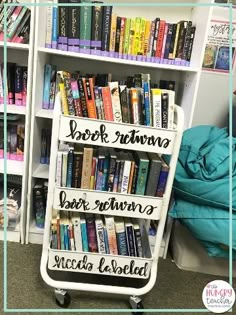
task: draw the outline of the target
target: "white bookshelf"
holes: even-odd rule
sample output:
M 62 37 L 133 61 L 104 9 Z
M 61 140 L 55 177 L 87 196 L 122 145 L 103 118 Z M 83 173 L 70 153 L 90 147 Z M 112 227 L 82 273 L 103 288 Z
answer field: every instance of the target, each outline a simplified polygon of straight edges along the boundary
M 141 7 L 137 6 L 131 7 L 114 6 L 113 10 L 119 16 L 125 16 L 129 17 L 140 16 L 151 19 L 158 17 L 164 18 L 169 22 L 177 22 L 184 19 L 192 20 L 194 25 L 196 25 L 196 31 L 190 67 L 159 64 L 113 58 L 100 56 L 86 55 L 81 53 L 67 52 L 54 49 L 45 48 L 45 36 L 46 32 L 43 28 L 46 23 L 46 7 L 36 7 L 35 45 L 34 50 L 34 69 L 32 99 L 31 130 L 30 156 L 29 167 L 29 200 L 27 212 L 27 225 L 26 242 L 31 242 L 32 228 L 34 222 L 34 215 L 32 207 L 32 189 L 35 183 L 36 178 L 47 178 L 45 167 L 39 166 L 40 146 L 40 134 L 42 128 L 51 123 L 53 111 L 42 109 L 42 101 L 44 70 L 45 63 L 50 63 L 55 64 L 59 68 L 71 71 L 76 69 L 84 73 L 112 73 L 113 78 L 119 79 L 127 77 L 127 75 L 137 73 L 150 73 L 152 81 L 157 82 L 161 79 L 166 80 L 172 80 L 176 82 L 176 104 L 179 104 L 184 109 L 185 119 L 185 128 L 191 127 L 196 100 L 201 70 L 202 59 L 204 51 L 208 26 L 211 13 L 211 6 L 190 6 L 188 1 L 181 1 L 187 6 L 165 7 Z M 206 3 L 210 4 L 212 0 L 206 0 L 202 1 L 192 1 L 195 3 Z M 129 1 L 130 4 L 144 3 L 140 1 Z M 163 3 L 163 1 L 153 1 L 148 3 Z M 167 1 L 175 5 L 179 1 Z M 127 3 L 123 0 L 118 3 Z M 104 1 L 108 3 L 113 1 Z
M 34 27 L 35 9 L 32 5 L 31 10 L 31 27 L 29 44 L 7 43 L 7 62 L 13 62 L 28 67 L 27 99 L 26 106 L 7 105 L 7 113 L 21 115 L 22 120 L 25 122 L 25 130 L 24 153 L 24 161 L 7 160 L 7 170 L 4 169 L 4 160 L 0 160 L 0 173 L 4 173 L 6 170 L 8 175 L 18 175 L 22 177 L 21 215 L 19 223 L 14 231 L 10 230 L 7 233 L 7 240 L 24 243 L 25 242 L 26 222 L 27 198 L 28 182 L 28 165 L 30 152 L 29 149 L 30 129 L 31 111 L 31 100 L 33 65 L 34 39 Z M 3 40 L 0 44 L 0 62 L 4 63 L 4 43 Z M 34 0 L 20 0 L 19 3 L 34 3 Z M 0 114 L 4 113 L 4 105 L 0 103 Z M 4 236 L 2 229 L 0 232 L 0 240 L 3 240 Z

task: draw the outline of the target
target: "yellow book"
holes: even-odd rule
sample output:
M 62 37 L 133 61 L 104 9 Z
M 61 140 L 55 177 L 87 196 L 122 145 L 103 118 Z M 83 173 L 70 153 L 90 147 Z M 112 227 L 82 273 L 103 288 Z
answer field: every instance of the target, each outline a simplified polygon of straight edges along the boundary
M 69 115 L 68 105 L 66 92 L 65 89 L 64 83 L 59 83 L 59 85 L 61 100 L 62 110 L 64 115 Z
M 112 15 L 111 26 L 110 33 L 110 37 L 109 52 L 115 52 L 115 47 L 116 33 L 117 17 L 117 15 L 113 13 Z
M 135 19 L 135 26 L 134 43 L 133 54 L 136 55 L 138 55 L 140 42 L 140 38 L 141 24 L 141 18 L 137 17 Z
M 134 55 L 134 47 L 135 31 L 135 20 L 136 19 L 132 18 L 130 20 L 130 29 L 129 34 L 128 51 L 128 55 Z
M 124 47 L 125 35 L 126 19 L 125 17 L 121 17 L 121 21 L 120 36 L 119 52 L 119 54 L 123 54 L 124 52 Z
M 130 28 L 130 24 L 131 20 L 130 18 L 126 18 L 125 31 L 124 35 L 124 39 L 123 54 L 128 54 L 129 50 L 129 44 Z
M 149 50 L 150 39 L 151 27 L 151 21 L 147 20 L 145 26 L 144 44 L 144 50 L 143 55 L 146 56 L 147 56 L 147 54 Z
M 147 22 L 146 19 L 142 18 L 141 19 L 140 35 L 139 48 L 138 55 L 144 55 L 144 49 L 145 39 L 146 23 Z M 150 34 L 150 30 L 149 28 L 149 32 Z
M 173 54 L 172 58 L 175 59 L 177 47 L 178 39 L 179 35 L 180 23 L 178 23 L 176 28 L 176 32 L 174 45 Z

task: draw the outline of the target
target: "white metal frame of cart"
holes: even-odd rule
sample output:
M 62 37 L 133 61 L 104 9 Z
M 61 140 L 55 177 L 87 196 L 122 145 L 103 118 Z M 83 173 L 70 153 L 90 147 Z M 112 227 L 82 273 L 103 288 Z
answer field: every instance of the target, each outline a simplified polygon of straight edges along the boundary
M 24 153 L 24 161 L 7 160 L 6 166 L 6 170 L 4 170 L 4 159 L 0 160 L 0 173 L 7 172 L 7 175 L 18 175 L 22 177 L 22 191 L 21 198 L 20 221 L 14 230 L 7 230 L 7 240 L 17 242 L 21 241 L 22 245 L 25 242 L 27 211 L 28 172 L 29 150 L 30 131 L 31 111 L 31 102 L 33 66 L 34 39 L 35 27 L 35 6 L 29 6 L 31 14 L 30 26 L 31 24 L 29 44 L 22 44 L 7 42 L 7 62 L 15 62 L 21 65 L 28 66 L 27 100 L 26 106 L 7 105 L 7 114 L 17 114 L 25 117 L 25 130 Z M 4 42 L 0 42 L 0 59 L 3 63 L 4 59 L 3 52 Z M 34 4 L 34 0 L 26 1 L 28 0 L 20 0 L 18 4 L 30 3 Z M 4 240 L 4 235 L 3 230 L 0 230 L 0 240 Z M 0 104 L 0 113 L 4 113 L 4 104 Z
M 171 192 L 182 136 L 184 121 L 184 116 L 183 109 L 175 104 L 176 122 L 176 127 L 174 130 L 158 129 L 151 127 L 142 126 L 89 119 L 61 115 L 61 109 L 60 96 L 58 93 L 54 111 L 49 176 L 48 196 L 43 247 L 40 268 L 42 277 L 47 284 L 55 289 L 74 290 L 120 294 L 131 296 L 131 306 L 134 308 L 140 308 L 141 299 L 137 304 L 137 297 L 145 294 L 151 290 L 156 281 L 159 253 L 164 231 Z M 91 145 L 106 146 L 137 151 L 154 152 L 171 155 L 169 173 L 165 193 L 163 198 L 118 193 L 106 192 L 60 187 L 55 186 L 57 155 L 59 141 L 63 141 Z M 105 254 L 70 251 L 51 249 L 50 244 L 51 220 L 53 216 L 53 211 L 63 210 L 96 213 L 102 213 L 98 210 L 94 210 L 94 206 L 97 200 L 105 202 L 111 197 L 115 197 L 118 203 L 125 200 L 129 203 L 141 204 L 142 211 L 138 211 L 131 212 L 127 210 L 119 211 L 110 210 L 106 211 L 106 215 L 141 218 L 149 221 L 150 219 L 159 220 L 154 250 L 150 257 L 144 258 Z M 48 273 L 48 269 L 56 271 L 69 271 L 94 274 L 100 274 L 112 276 L 127 277 L 143 279 L 149 279 L 145 287 L 137 288 L 120 286 L 60 281 L 51 278 Z M 139 131 L 139 135 L 144 135 L 159 139 L 155 145 L 135 143 L 123 144 L 115 141 L 117 132 L 120 131 L 125 134 L 129 134 L 131 130 Z M 82 207 L 77 210 L 60 205 L 59 199 L 59 195 L 63 190 L 67 195 L 68 200 L 75 198 L 77 201 L 81 198 L 87 202 L 86 209 Z M 79 137 L 76 139 L 75 134 L 83 133 L 85 129 L 89 129 L 91 134 L 101 129 L 105 127 L 106 143 L 99 138 L 95 141 L 89 139 L 85 141 Z M 63 299 L 65 298 L 65 291 L 60 291 L 56 290 L 56 299 L 62 306 L 66 303 Z M 116 273 L 111 267 L 114 260 L 120 268 L 120 272 Z M 103 270 L 99 269 L 102 260 L 109 268 Z M 84 261 L 90 267 L 84 268 Z M 71 131 L 71 124 L 73 124 L 73 134 Z

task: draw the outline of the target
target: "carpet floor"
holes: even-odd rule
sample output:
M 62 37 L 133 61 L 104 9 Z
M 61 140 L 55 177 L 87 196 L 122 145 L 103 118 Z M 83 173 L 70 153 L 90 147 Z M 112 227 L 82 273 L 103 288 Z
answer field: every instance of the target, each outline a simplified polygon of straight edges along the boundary
M 8 243 L 7 252 L 7 309 L 58 309 L 55 300 L 53 289 L 47 286 L 43 281 L 40 274 L 41 245 L 22 245 L 14 243 Z M 225 278 L 205 274 L 197 273 L 181 270 L 172 262 L 170 258 L 165 259 L 167 260 L 160 259 L 156 284 L 152 290 L 142 298 L 145 309 L 205 309 L 201 297 L 202 291 L 205 285 L 212 280 Z M 89 313 L 82 312 L 62 313 L 65 314 L 93 314 L 93 309 L 127 309 L 127 313 L 121 313 L 130 315 L 128 297 L 109 294 L 103 295 L 100 293 L 94 293 L 79 291 L 72 291 L 70 294 L 72 299 L 70 309 L 90 309 Z M 70 281 L 88 281 L 84 275 L 70 274 Z M 112 279 L 109 277 L 102 279 L 93 275 L 89 281 L 102 281 L 108 282 Z M 3 242 L 0 242 L 1 247 L 0 264 L 3 267 Z M 0 299 L 0 314 L 4 314 L 3 310 L 3 299 Z M 36 314 L 62 314 L 56 312 L 51 313 L 40 312 Z M 3 295 L 3 285 L 1 285 L 0 290 L 1 298 Z M 124 280 L 121 285 L 127 285 L 128 280 Z M 105 314 L 118 314 L 107 311 Z M 186 314 L 196 314 L 196 312 L 189 312 Z M 148 311 L 144 314 L 154 314 Z M 17 311 L 13 314 L 22 314 Z M 33 313 L 25 312 L 23 314 L 31 314 Z M 169 314 L 174 314 L 174 312 L 169 312 Z M 113 280 L 115 284 L 119 283 Z M 0 279 L 3 280 L 2 275 Z

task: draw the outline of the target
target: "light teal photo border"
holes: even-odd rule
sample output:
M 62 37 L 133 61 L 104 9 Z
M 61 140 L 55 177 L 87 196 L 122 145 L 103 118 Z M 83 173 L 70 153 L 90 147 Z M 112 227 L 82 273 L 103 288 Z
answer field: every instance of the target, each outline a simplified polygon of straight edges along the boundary
M 229 147 L 231 148 L 229 154 L 229 167 L 230 171 L 229 188 L 229 246 L 229 282 L 232 286 L 232 214 L 232 107 L 233 103 L 232 99 L 233 91 L 232 57 L 232 27 L 233 15 L 232 4 L 200 3 L 136 3 L 138 4 L 130 3 L 109 3 L 109 5 L 116 6 L 155 7 L 167 7 L 210 6 L 223 6 L 229 8 L 229 24 L 230 26 L 229 31 L 230 53 L 229 57 L 230 61 L 229 66 L 229 127 Z M 33 313 L 53 313 L 51 312 L 62 313 L 82 312 L 89 313 L 103 313 L 107 312 L 118 313 L 132 313 L 130 309 L 8 309 L 7 306 L 7 227 L 6 220 L 4 220 L 4 269 L 3 267 L 4 275 L 4 297 L 3 304 L 5 313 L 24 313 L 28 312 Z M 7 130 L 7 96 L 6 89 L 4 89 L 4 191 L 3 189 L 4 197 L 4 217 L 7 217 L 7 206 L 6 202 L 7 198 Z M 197 312 L 205 313 L 210 312 L 206 309 L 136 309 L 138 310 L 131 310 L 137 312 L 161 313 L 180 312 L 184 313 Z M 6 35 L 7 31 L 6 22 L 6 13 L 7 7 L 16 5 L 15 3 L 4 3 L 4 70 L 3 75 L 5 87 L 7 80 L 7 46 Z M 48 3 L 24 3 L 18 5 L 32 7 L 43 7 L 48 6 Z M 55 4 L 58 6 L 74 6 L 74 4 Z M 86 2 L 86 6 L 89 5 L 94 5 Z M 81 6 L 85 4 L 77 4 Z M 100 5 L 106 5 L 105 3 Z

